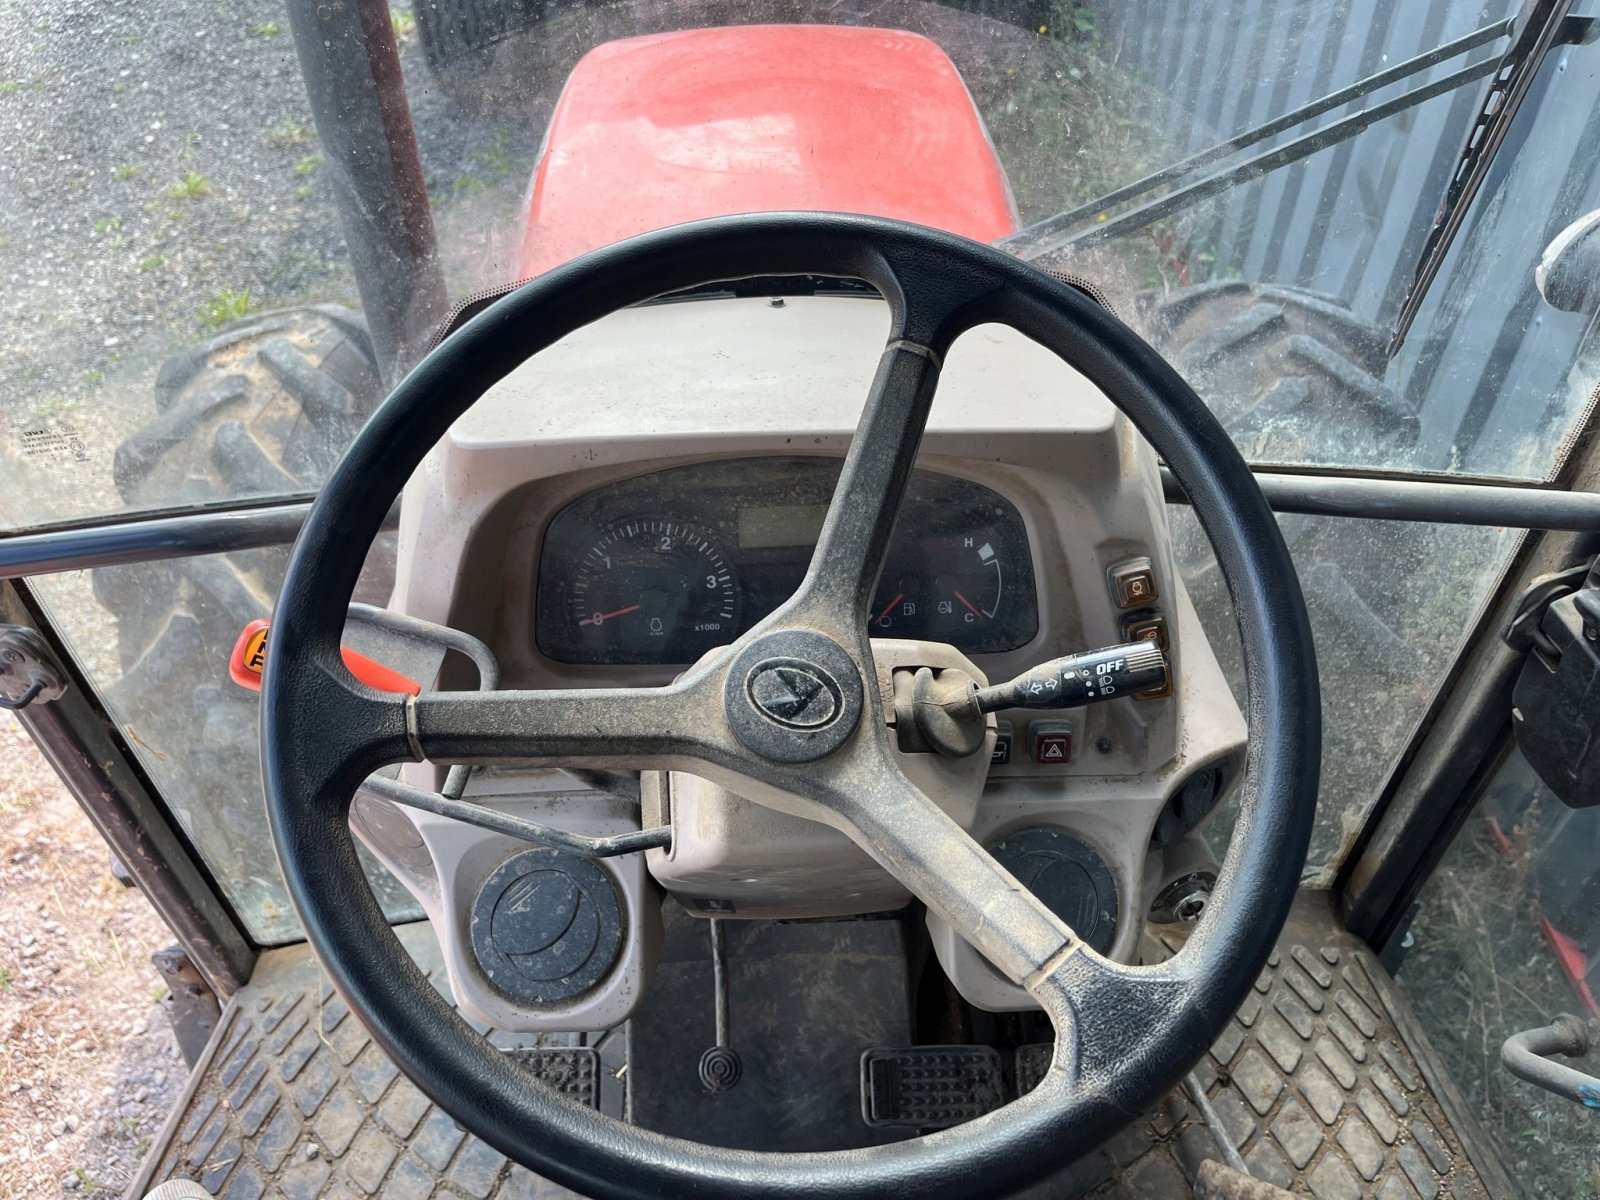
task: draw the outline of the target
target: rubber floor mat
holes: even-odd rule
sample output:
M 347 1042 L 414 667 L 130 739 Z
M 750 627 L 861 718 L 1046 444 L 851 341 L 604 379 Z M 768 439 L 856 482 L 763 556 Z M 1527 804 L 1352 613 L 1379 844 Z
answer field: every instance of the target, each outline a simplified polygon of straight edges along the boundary
M 1367 949 L 1339 928 L 1327 894 L 1302 892 L 1268 969 L 1196 1072 L 1222 1125 L 1256 1176 L 1318 1200 L 1437 1200 L 1501 1200 L 1517 1195 L 1397 990 Z M 190 1177 L 224 1200 L 384 1197 L 388 1200 L 552 1200 L 572 1193 L 517 1166 L 462 1130 L 403 1077 L 334 994 L 307 946 L 267 951 L 249 985 L 234 998 L 130 1195 L 137 1198 L 157 1180 Z M 540 1041 L 547 1081 L 613 1115 L 653 1125 L 651 1110 L 686 1104 L 701 1119 L 716 1120 L 716 1108 L 655 1092 L 644 1076 L 689 1078 L 709 1036 L 709 1000 L 695 986 L 663 987 L 663 998 L 690 1002 L 692 1012 L 676 1005 L 677 1037 L 647 1033 L 649 1002 L 636 1026 L 593 1037 L 562 1035 Z M 1080 1162 L 1023 1195 L 1032 1200 L 1082 1196 L 1174 1200 L 1188 1196 L 1201 1161 L 1224 1157 L 1215 1137 L 1181 1091 Z M 794 988 L 788 955 L 803 949 L 808 960 L 849 959 L 834 938 L 882 938 L 877 954 L 892 958 L 893 922 L 853 931 L 847 926 L 751 928 L 734 941 L 733 1038 L 755 1061 L 776 1056 L 780 1012 L 768 1022 L 750 989 Z M 825 1122 L 855 1104 L 855 1145 L 892 1131 L 867 1129 L 859 1113 L 859 1053 L 905 1022 L 905 994 L 878 988 L 884 1015 L 858 1031 L 835 1006 L 831 1022 L 851 1029 L 851 1056 L 841 1058 L 840 1097 L 812 1115 Z M 410 953 L 440 982 L 438 950 L 427 924 L 398 930 Z M 629 1040 L 639 1034 L 633 1067 L 648 1066 L 670 1039 L 683 1057 L 643 1073 L 630 1096 Z M 1016 1073 L 1025 1077 L 1045 1067 L 1043 1051 L 1024 1046 Z M 699 977 L 697 938 L 682 945 L 682 973 Z M 813 1065 L 817 1050 L 796 1027 L 791 1050 Z M 752 1088 L 743 1107 L 779 1103 Z M 1182 945 L 1169 934 L 1162 954 Z
M 466 1134 L 402 1075 L 335 993 L 306 945 L 265 952 L 250 982 L 230 1003 L 172 1118 L 167 1124 L 129 1194 L 136 1199 L 157 1182 L 172 1178 L 194 1179 L 222 1200 L 346 1200 L 377 1195 L 385 1200 L 554 1200 L 576 1194 L 515 1165 L 483 1142 Z M 621 1039 L 602 1038 L 587 1048 L 577 1035 L 562 1035 L 544 1056 L 546 1080 L 576 1098 L 620 1114 L 627 1101 L 613 1072 L 621 1065 Z M 444 978 L 437 944 L 426 922 L 397 929 L 408 950 L 438 983 Z
M 1329 893 L 1308 891 L 1300 894 L 1267 968 L 1242 1006 L 1194 1073 L 1233 1144 L 1255 1177 L 1316 1200 L 1437 1200 L 1509 1200 L 1519 1194 L 1488 1148 L 1488 1141 L 1423 1035 L 1400 991 L 1364 944 L 1341 929 Z M 1022 1194 L 1029 1200 L 1082 1196 L 1174 1200 L 1189 1196 L 1201 1161 L 1225 1158 L 1216 1138 L 1182 1090 L 1170 1094 L 1156 1110 L 1057 1178 Z M 1168 930 L 1153 950 L 1157 958 L 1181 948 L 1183 935 Z

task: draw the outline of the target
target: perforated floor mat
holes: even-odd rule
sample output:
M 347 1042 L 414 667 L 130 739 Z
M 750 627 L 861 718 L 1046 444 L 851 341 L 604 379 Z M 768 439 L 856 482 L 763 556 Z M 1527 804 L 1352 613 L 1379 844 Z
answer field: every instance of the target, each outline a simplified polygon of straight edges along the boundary
M 1259 1177 L 1321 1200 L 1508 1199 L 1517 1194 L 1418 1030 L 1405 1002 L 1368 951 L 1338 928 L 1326 894 L 1304 893 L 1256 989 L 1197 1071 L 1226 1131 Z M 180 1106 L 149 1157 L 132 1197 L 165 1178 L 193 1178 L 226 1200 L 381 1197 L 397 1200 L 556 1198 L 573 1194 L 524 1170 L 462 1131 L 404 1078 L 332 991 L 307 948 L 299 946 L 265 954 L 251 983 L 229 1006 Z M 1222 1152 L 1184 1095 L 1174 1092 L 1154 1113 L 1054 1179 L 1024 1194 L 1030 1200 L 1083 1196 L 1175 1200 L 1188 1195 L 1199 1163 Z M 549 1081 L 617 1116 L 628 1112 L 626 1038 L 619 1032 L 592 1041 L 572 1036 L 546 1043 L 572 1052 L 548 1055 Z M 416 959 L 437 974 L 439 953 L 427 926 L 399 931 Z M 860 1138 L 860 1128 L 840 1131 L 839 1144 Z

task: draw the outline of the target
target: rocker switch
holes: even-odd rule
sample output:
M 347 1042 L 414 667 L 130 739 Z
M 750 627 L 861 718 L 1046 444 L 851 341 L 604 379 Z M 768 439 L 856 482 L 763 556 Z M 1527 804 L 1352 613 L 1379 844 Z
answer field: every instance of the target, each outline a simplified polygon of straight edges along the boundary
M 1153 603 L 1159 598 L 1151 561 L 1147 556 L 1127 560 L 1114 566 L 1110 572 L 1113 599 L 1119 609 L 1139 608 Z

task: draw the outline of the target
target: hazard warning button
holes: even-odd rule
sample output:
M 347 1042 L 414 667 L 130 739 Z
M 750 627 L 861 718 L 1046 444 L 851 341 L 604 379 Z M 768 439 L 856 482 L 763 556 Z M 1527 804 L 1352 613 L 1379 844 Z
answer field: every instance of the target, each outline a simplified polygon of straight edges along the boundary
M 1033 760 L 1036 764 L 1052 766 L 1066 765 L 1072 759 L 1072 727 L 1070 722 L 1057 720 L 1053 721 L 1036 721 L 1029 725 L 1029 739 Z

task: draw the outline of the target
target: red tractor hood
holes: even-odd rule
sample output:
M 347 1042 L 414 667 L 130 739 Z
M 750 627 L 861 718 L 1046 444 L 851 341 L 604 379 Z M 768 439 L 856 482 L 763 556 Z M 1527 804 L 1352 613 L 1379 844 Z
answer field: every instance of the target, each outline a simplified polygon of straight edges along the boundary
M 966 86 L 949 57 L 929 39 L 907 32 L 853 27 L 797 25 L 714 28 L 617 40 L 594 49 L 577 63 L 556 106 L 531 188 L 520 263 L 522 277 L 532 276 L 594 248 L 652 229 L 717 215 L 778 210 L 836 211 L 895 217 L 990 242 L 1018 226 L 1009 187 Z

